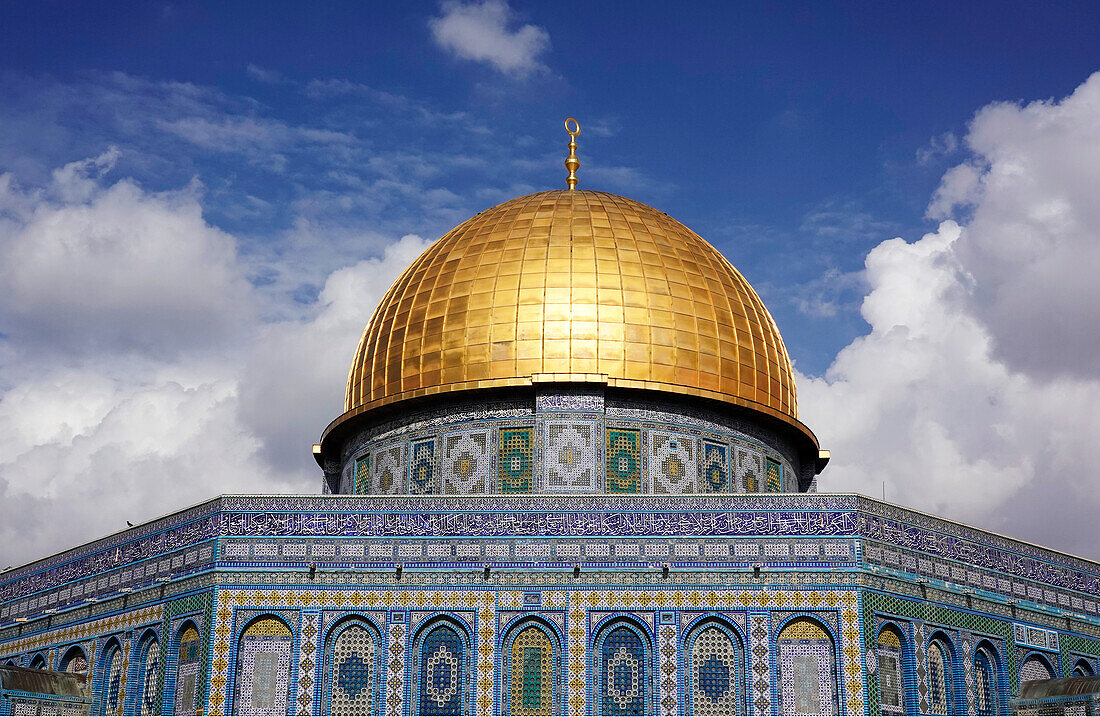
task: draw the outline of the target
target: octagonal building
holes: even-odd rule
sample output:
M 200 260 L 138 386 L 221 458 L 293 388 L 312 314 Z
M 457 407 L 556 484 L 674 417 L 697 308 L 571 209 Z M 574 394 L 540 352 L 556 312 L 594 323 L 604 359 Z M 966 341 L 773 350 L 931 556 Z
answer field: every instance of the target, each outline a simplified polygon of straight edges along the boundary
M 776 324 L 751 286 L 721 253 L 675 218 L 625 197 L 576 189 L 572 155 L 570 190 L 533 193 L 482 211 L 434 242 L 395 282 L 370 318 L 351 361 L 344 407 L 312 449 L 323 475 L 321 495 L 222 496 L 0 574 L 0 714 L 544 715 L 907 714 L 1083 713 L 1100 710 L 1093 688 L 1100 663 L 1100 564 L 866 497 L 816 492 L 816 478 L 829 459 L 800 419 L 792 366 Z

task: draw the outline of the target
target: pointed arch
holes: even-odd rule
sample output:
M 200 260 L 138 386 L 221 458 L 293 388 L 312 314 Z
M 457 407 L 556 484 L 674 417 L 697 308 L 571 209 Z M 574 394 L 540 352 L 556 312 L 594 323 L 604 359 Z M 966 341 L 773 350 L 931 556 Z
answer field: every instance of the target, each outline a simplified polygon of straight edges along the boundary
M 973 671 L 974 675 L 975 709 L 978 715 L 990 715 L 1002 713 L 1001 704 L 1002 687 L 1004 679 L 1004 674 L 1000 655 L 995 646 L 987 640 L 980 640 L 975 648 Z
M 503 631 L 502 650 L 503 678 L 501 688 L 501 703 L 504 713 L 516 715 L 549 715 L 561 712 L 564 698 L 562 668 L 563 655 L 561 635 L 555 626 L 538 616 L 523 616 L 512 621 Z
M 201 664 L 200 653 L 200 645 L 201 639 L 197 624 L 192 620 L 186 620 L 177 630 L 171 648 L 176 657 L 173 678 L 174 693 L 168 693 L 166 680 L 166 700 L 170 694 L 174 714 L 181 715 L 196 714 L 198 710 L 198 696 L 199 672 Z
M 906 713 L 906 687 L 904 673 L 906 650 L 906 639 L 902 630 L 894 623 L 886 623 L 880 628 L 876 641 L 876 659 L 880 712 L 887 715 L 900 715 Z
M 932 634 L 926 649 L 926 667 L 927 671 L 929 712 L 936 715 L 951 715 L 954 704 L 954 686 L 957 663 L 953 644 L 948 636 L 940 630 Z
M 99 700 L 101 707 L 101 714 L 110 715 L 120 713 L 120 699 L 122 691 L 124 677 L 123 672 L 123 653 L 118 638 L 112 637 L 107 642 L 101 654 L 102 658 L 100 664 L 103 665 L 102 678 Z
M 683 702 L 691 715 L 715 715 L 742 714 L 747 713 L 744 680 L 744 638 L 736 626 L 720 616 L 708 615 L 699 619 L 688 628 L 684 642 L 686 674 Z
M 1019 671 L 1019 680 L 1021 684 L 1027 681 L 1052 679 L 1057 675 L 1053 666 L 1047 657 L 1037 652 L 1032 652 L 1022 661 Z
M 598 663 L 598 709 L 600 715 L 644 715 L 653 713 L 654 691 L 654 679 L 653 639 L 648 629 L 638 621 L 627 617 L 616 617 L 606 621 L 596 632 L 594 655 Z
M 414 639 L 414 679 L 409 681 L 415 690 L 412 707 L 417 715 L 460 715 L 472 711 L 472 703 L 467 696 L 472 694 L 472 671 L 470 665 L 470 657 L 472 650 L 470 634 L 465 625 L 451 616 L 440 616 L 429 621 L 420 627 Z
M 135 656 L 135 666 L 133 674 L 135 688 L 134 693 L 134 712 L 139 715 L 152 715 L 160 713 L 157 696 L 158 684 L 160 672 L 160 643 L 156 631 L 150 628 L 141 636 Z
M 1095 673 L 1092 665 L 1086 658 L 1081 658 L 1076 661 L 1072 670 L 1072 677 L 1084 677 L 1093 676 Z
M 826 626 L 811 616 L 798 616 L 787 621 L 778 633 L 777 640 L 780 714 L 837 714 L 837 692 L 835 640 Z
M 291 666 L 290 661 L 293 644 L 293 631 L 282 618 L 270 614 L 256 617 L 249 622 L 241 633 L 238 644 L 233 712 L 240 714 L 287 714 L 293 688 L 290 679 Z
M 357 615 L 347 617 L 334 624 L 328 631 L 325 642 L 323 701 L 327 714 L 353 715 L 371 715 L 381 713 L 381 681 L 378 677 L 383 653 L 380 631 L 371 619 Z
M 68 673 L 86 675 L 88 672 L 89 664 L 86 653 L 82 647 L 78 645 L 73 645 L 66 650 L 59 663 L 59 670 Z
M 33 669 L 47 670 L 47 663 L 43 653 L 38 653 L 29 661 L 29 667 Z

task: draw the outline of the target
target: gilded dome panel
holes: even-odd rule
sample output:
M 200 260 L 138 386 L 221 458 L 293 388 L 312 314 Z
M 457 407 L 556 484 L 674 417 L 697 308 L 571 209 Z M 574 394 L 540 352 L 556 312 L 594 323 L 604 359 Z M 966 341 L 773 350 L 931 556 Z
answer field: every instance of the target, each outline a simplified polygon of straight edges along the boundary
M 480 213 L 435 242 L 402 275 L 384 297 L 362 336 L 349 376 L 344 415 L 336 423 L 370 408 L 429 394 L 548 381 L 594 381 L 616 386 L 703 396 L 759 410 L 809 431 L 797 421 L 797 400 L 790 361 L 774 321 L 751 286 L 717 250 L 678 221 L 644 204 L 611 194 L 588 191 L 549 191 L 517 198 Z

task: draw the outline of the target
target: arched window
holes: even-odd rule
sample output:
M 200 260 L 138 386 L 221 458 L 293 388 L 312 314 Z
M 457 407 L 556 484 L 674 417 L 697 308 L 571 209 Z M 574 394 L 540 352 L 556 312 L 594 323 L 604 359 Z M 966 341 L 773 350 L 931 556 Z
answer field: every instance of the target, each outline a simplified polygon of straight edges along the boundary
M 343 715 L 374 715 L 382 710 L 376 709 L 376 662 L 379 650 L 377 633 L 373 628 L 358 620 L 353 620 L 335 628 L 329 638 L 329 647 L 326 652 L 328 682 L 327 691 L 330 706 L 327 713 Z
M 88 661 L 84 651 L 80 646 L 72 646 L 64 655 L 59 665 L 60 670 L 67 673 L 86 675 L 88 671 Z
M 886 625 L 879 633 L 876 646 L 877 669 L 881 710 L 883 714 L 905 714 L 905 688 L 903 674 L 903 655 L 901 637 L 895 628 Z
M 975 651 L 974 662 L 975 703 L 977 715 L 992 715 L 998 711 L 998 703 L 996 689 L 998 672 L 996 668 L 997 664 L 989 651 L 984 647 L 980 647 Z
M 599 706 L 601 715 L 646 715 L 646 707 L 652 688 L 650 683 L 651 667 L 651 652 L 649 648 L 649 638 L 636 626 L 624 619 L 610 624 L 601 631 L 597 646 L 596 654 L 599 661 Z
M 787 624 L 777 637 L 777 648 L 779 655 L 780 714 L 835 714 L 837 710 L 834 646 L 833 640 L 821 626 L 808 618 L 799 618 Z
M 29 667 L 32 669 L 36 669 L 43 670 L 47 669 L 46 660 L 42 654 L 37 654 L 31 661 Z
M 1094 672 L 1091 664 L 1086 659 L 1081 659 L 1076 662 L 1072 671 L 1072 677 L 1084 677 L 1093 676 Z
M 102 697 L 103 713 L 107 715 L 119 713 L 119 704 L 123 675 L 122 665 L 123 659 L 122 652 L 117 641 L 113 641 L 106 651 L 104 663 L 106 667 L 104 674 Z
M 929 690 L 929 709 L 931 714 L 947 715 L 950 703 L 949 688 L 948 663 L 945 656 L 945 650 L 938 640 L 932 640 L 927 649 L 927 663 Z
M 426 629 L 419 637 L 417 706 L 419 715 L 459 715 L 465 713 L 463 699 L 467 691 L 466 648 L 465 631 L 451 620 L 441 620 Z
M 691 715 L 724 715 L 745 713 L 744 701 L 741 688 L 744 657 L 742 642 L 739 635 L 725 623 L 714 619 L 708 619 L 693 629 L 685 643 L 690 657 L 688 676 L 688 690 Z
M 1021 666 L 1019 673 L 1020 682 L 1039 680 L 1047 680 L 1053 678 L 1053 670 L 1047 661 L 1039 655 L 1033 654 L 1026 659 Z
M 175 684 L 174 713 L 178 715 L 195 714 L 197 710 L 197 689 L 199 670 L 200 636 L 194 624 L 189 622 L 181 626 L 177 642 L 178 646 L 178 655 Z
M 290 660 L 293 637 L 291 630 L 282 620 L 272 617 L 264 617 L 254 621 L 242 632 L 238 652 L 238 669 L 236 677 L 236 689 L 235 712 L 243 714 L 272 714 L 285 715 L 290 701 Z
M 504 644 L 505 678 L 502 699 L 506 713 L 516 715 L 552 715 L 557 701 L 557 674 L 561 656 L 560 642 L 556 634 L 549 628 L 537 621 L 525 621 L 510 629 L 506 635 Z
M 17 666 L 14 660 L 12 659 L 6 659 L 4 663 L 5 666 Z
M 157 703 L 157 686 L 159 675 L 160 646 L 155 634 L 149 634 L 141 645 L 139 669 L 137 673 L 138 683 L 138 702 L 136 707 L 138 715 L 151 715 L 160 713 Z

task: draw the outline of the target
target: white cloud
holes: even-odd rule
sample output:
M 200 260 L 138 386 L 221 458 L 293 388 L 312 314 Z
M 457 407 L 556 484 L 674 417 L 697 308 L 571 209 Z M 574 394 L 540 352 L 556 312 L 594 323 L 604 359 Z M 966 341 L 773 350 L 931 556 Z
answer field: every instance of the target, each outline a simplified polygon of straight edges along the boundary
M 823 490 L 853 490 L 877 496 L 884 481 L 888 499 L 1095 557 L 1095 544 L 1081 521 L 1100 510 L 1100 489 L 1091 478 L 1094 448 L 1100 440 L 1100 377 L 1096 326 L 1100 325 L 1100 287 L 1094 280 L 1100 265 L 1100 208 L 1094 198 L 1100 175 L 1100 75 L 1095 75 L 1063 101 L 991 105 L 976 113 L 966 140 L 972 156 L 946 173 L 929 211 L 940 217 L 959 215 L 914 243 L 891 238 L 869 253 L 864 276 L 870 288 L 861 310 L 872 331 L 841 351 L 823 378 L 799 378 L 801 415 L 833 452 L 834 460 L 819 482 Z
M 258 315 L 297 314 L 274 305 L 255 308 L 270 297 L 244 280 L 233 237 L 205 223 L 197 184 L 172 192 L 146 192 L 128 178 L 109 184 L 105 178 L 118 156 L 114 151 L 55 170 L 49 185 L 22 190 L 9 174 L 0 177 L 0 313 L 0 566 L 38 558 L 108 533 L 226 492 L 316 492 L 321 478 L 308 449 L 327 422 L 341 412 L 341 391 L 358 337 L 383 291 L 428 243 L 411 235 L 391 245 L 382 256 L 331 272 L 315 303 L 303 309 L 309 318 L 260 321 Z
M 269 84 L 277 84 L 282 81 L 282 75 L 277 71 L 268 69 L 249 63 L 246 68 L 247 74 L 254 79 L 262 83 Z
M 21 206 L 21 221 L 14 222 L 0 237 L 0 292 L 6 299 L 0 306 L 0 328 L 25 349 L 35 346 L 73 356 L 106 349 L 165 355 L 221 343 L 248 321 L 252 313 L 252 292 L 237 265 L 234 239 L 204 222 L 196 184 L 176 192 L 146 193 L 127 179 L 105 187 L 97 181 L 118 155 L 113 151 L 91 160 L 69 164 L 54 173 L 53 183 L 46 191 L 18 196 L 18 190 L 0 197 L 0 209 L 7 203 Z
M 275 469 L 312 466 L 310 447 L 326 424 L 343 411 L 343 391 L 350 363 L 364 327 L 374 308 L 395 279 L 430 243 L 414 235 L 409 235 L 387 247 L 382 259 L 369 259 L 333 272 L 326 281 L 316 304 L 317 314 L 309 320 L 278 322 L 265 327 L 242 374 L 240 411 L 243 420 L 263 442 L 265 460 Z
M 462 59 L 488 63 L 502 73 L 523 77 L 533 72 L 545 72 L 548 68 L 538 59 L 550 46 L 549 34 L 541 27 L 529 24 L 513 29 L 509 29 L 517 24 L 514 12 L 505 0 L 486 0 L 467 3 L 451 0 L 441 4 L 442 15 L 430 19 L 429 24 L 435 42 L 442 48 Z

